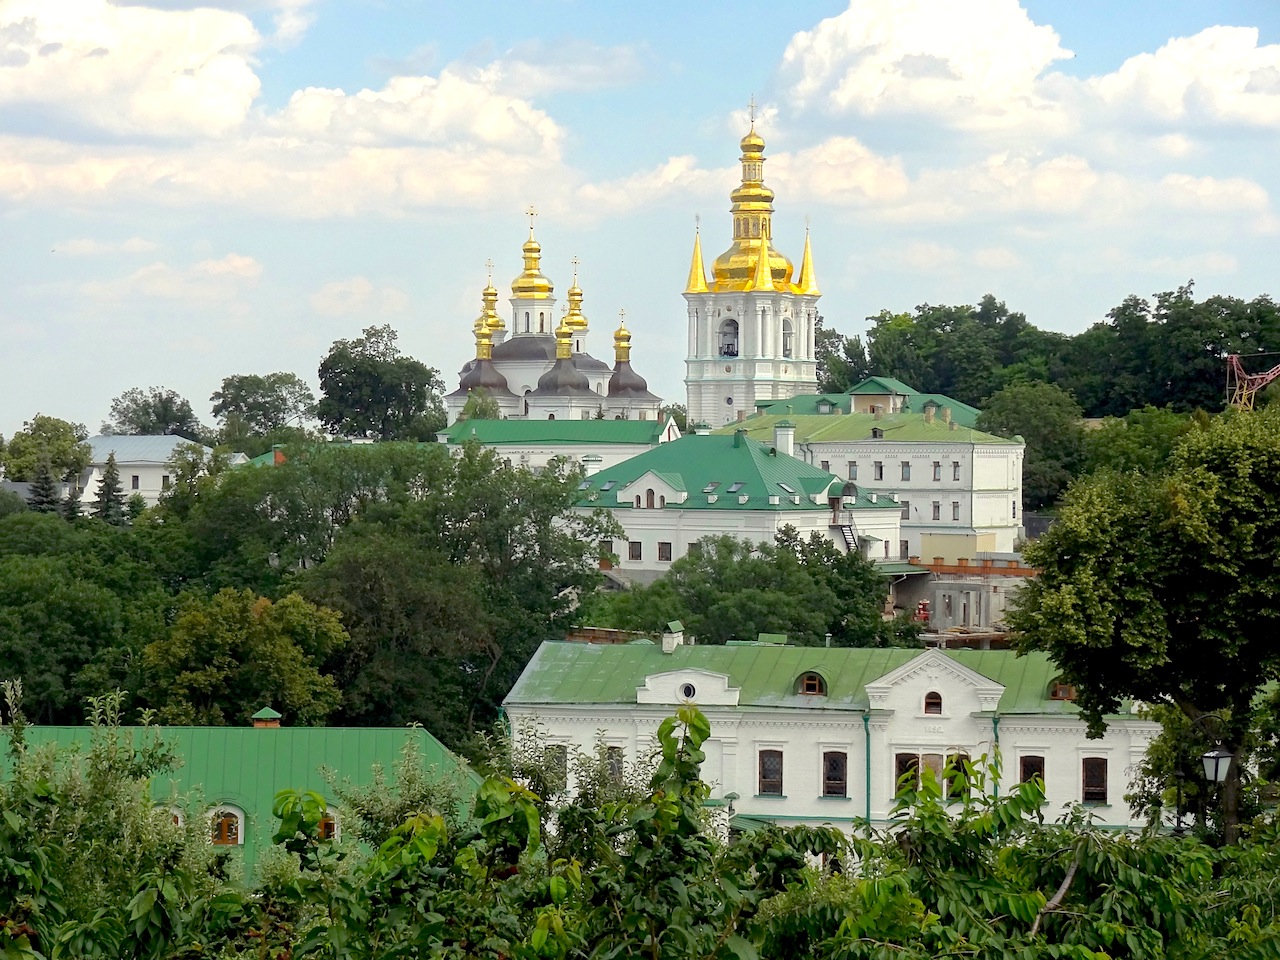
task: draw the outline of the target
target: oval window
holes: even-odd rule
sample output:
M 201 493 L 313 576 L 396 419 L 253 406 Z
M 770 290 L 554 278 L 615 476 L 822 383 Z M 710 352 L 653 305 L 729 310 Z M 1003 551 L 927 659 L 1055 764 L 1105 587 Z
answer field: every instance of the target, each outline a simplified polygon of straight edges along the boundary
M 696 689 L 694 685 L 690 683 L 686 683 L 681 686 L 680 692 L 682 697 L 687 700 L 693 699 L 696 694 Z

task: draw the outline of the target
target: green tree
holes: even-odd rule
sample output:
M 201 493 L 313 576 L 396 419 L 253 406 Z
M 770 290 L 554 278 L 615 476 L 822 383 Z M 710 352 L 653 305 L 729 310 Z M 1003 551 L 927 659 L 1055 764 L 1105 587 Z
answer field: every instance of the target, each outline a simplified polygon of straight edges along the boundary
M 62 516 L 69 521 L 75 521 L 83 515 L 80 487 L 78 481 L 74 480 L 70 484 L 67 497 L 62 503 L 60 508 Z
M 871 374 L 861 336 L 846 337 L 832 328 L 826 328 L 824 318 L 819 316 L 815 328 L 815 355 L 817 362 L 818 391 L 825 393 L 842 393 Z
M 496 399 L 482 389 L 475 389 L 470 391 L 459 415 L 459 419 L 472 419 L 493 420 L 502 419 L 501 409 Z
M 97 491 L 92 515 L 96 518 L 118 526 L 125 522 L 125 499 L 114 452 L 110 452 L 104 468 Z
M 1119 472 L 1133 470 L 1144 473 L 1157 473 L 1165 468 L 1179 440 L 1205 419 L 1203 414 L 1198 421 L 1194 417 L 1148 406 L 1131 412 L 1122 418 L 1109 418 L 1096 429 L 1085 430 L 1083 436 L 1083 468 L 1085 472 L 1107 469 Z
M 668 418 L 673 420 L 677 429 L 683 434 L 688 431 L 687 409 L 684 404 L 672 403 L 660 407 L 658 414 L 658 419 L 664 422 Z
M 214 392 L 209 399 L 213 402 L 212 412 L 225 432 L 232 419 L 239 424 L 240 430 L 250 435 L 265 435 L 288 424 L 308 418 L 314 414 L 315 398 L 308 385 L 293 373 L 276 372 L 265 375 L 235 375 L 224 378 L 220 389 Z
M 42 462 L 46 462 L 57 480 L 67 480 L 79 476 L 88 466 L 92 455 L 84 426 L 38 413 L 32 420 L 25 423 L 23 430 L 17 432 L 0 452 L 0 461 L 8 478 L 17 481 L 31 481 Z
M 176 435 L 192 441 L 203 441 L 208 433 L 196 417 L 190 402 L 171 389 L 160 387 L 151 387 L 147 389 L 130 388 L 112 401 L 109 420 L 102 424 L 102 432 L 106 434 L 133 435 Z
M 58 487 L 47 460 L 41 460 L 31 480 L 27 500 L 28 509 L 42 513 L 58 513 L 62 502 Z
M 339 695 L 333 678 L 321 673 L 318 665 L 348 643 L 338 615 L 292 594 L 275 603 L 248 590 L 223 589 L 210 599 L 187 595 L 167 635 L 148 644 L 143 654 L 146 676 L 143 695 L 163 722 L 190 725 L 244 724 L 262 706 L 275 706 L 292 724 L 319 725 L 338 705 Z
M 1266 685 L 1280 679 L 1280 650 L 1273 641 L 1279 623 L 1272 598 L 1280 588 L 1275 571 L 1280 569 L 1280 410 L 1220 418 L 1187 435 L 1175 452 L 1168 473 L 1154 476 L 1100 472 L 1077 482 L 1050 532 L 1027 551 L 1027 561 L 1041 572 L 1021 592 L 1009 622 L 1018 631 L 1020 648 L 1046 650 L 1078 689 L 1081 712 L 1096 732 L 1126 699 L 1174 706 L 1192 721 L 1211 711 L 1224 714 L 1223 747 L 1237 756 L 1248 735 L 1255 700 Z M 1227 840 L 1237 839 L 1241 782 L 1239 764 L 1234 762 L 1223 790 L 1224 827 Z
M 20 495 L 12 491 L 6 490 L 0 490 L 0 519 L 15 513 L 21 513 L 27 509 L 26 500 Z
M 1052 505 L 1079 470 L 1083 437 L 1080 409 L 1070 395 L 1053 384 L 1037 382 L 1014 383 L 990 397 L 976 424 L 979 429 L 1008 438 L 1022 436 L 1026 445 L 1023 468 L 1023 493 L 1026 506 L 1034 509 Z
M 430 440 L 445 424 L 444 408 L 439 391 L 444 387 L 437 371 L 412 358 L 402 355 L 396 343 L 398 335 L 389 325 L 366 328 L 359 339 L 336 341 L 320 365 L 319 374 L 322 397 L 317 407 L 317 417 L 334 432 L 343 436 L 390 440 Z

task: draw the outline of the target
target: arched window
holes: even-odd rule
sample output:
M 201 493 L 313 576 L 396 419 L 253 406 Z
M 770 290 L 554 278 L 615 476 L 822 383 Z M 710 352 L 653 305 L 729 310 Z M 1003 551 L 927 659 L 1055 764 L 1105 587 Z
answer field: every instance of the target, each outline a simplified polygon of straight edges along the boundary
M 548 420 L 554 420 L 556 419 L 554 413 L 550 413 L 549 415 L 548 413 Z
M 655 506 L 655 492 L 652 488 L 646 490 L 645 499 L 645 507 L 652 510 Z
M 936 692 L 930 692 L 925 695 L 924 702 L 924 713 L 927 715 L 941 715 L 943 712 L 943 703 L 941 694 Z
M 214 809 L 210 814 L 210 840 L 215 845 L 239 846 L 243 844 L 244 830 L 244 817 L 242 812 L 233 807 L 223 806 Z
M 545 333 L 545 315 L 542 311 L 539 314 L 539 333 Z
M 801 675 L 797 682 L 796 689 L 798 693 L 813 696 L 826 696 L 826 684 L 824 678 L 816 672 L 810 671 Z
M 641 504 L 641 497 L 637 494 L 634 499 L 634 504 L 635 508 L 640 508 Z
M 784 319 L 782 325 L 782 350 L 783 356 L 789 358 L 793 356 L 794 344 L 793 346 L 794 337 L 792 325 L 790 319 Z
M 530 313 L 526 311 L 524 315 L 524 332 L 530 332 Z
M 340 827 L 337 813 L 332 810 L 326 810 L 318 825 L 318 829 L 319 839 L 327 841 L 335 840 L 339 839 Z
M 666 501 L 665 500 L 665 495 L 659 497 L 659 508 L 665 508 Z
M 720 352 L 722 356 L 735 357 L 739 355 L 739 324 L 730 317 L 722 322 L 719 329 L 719 336 Z

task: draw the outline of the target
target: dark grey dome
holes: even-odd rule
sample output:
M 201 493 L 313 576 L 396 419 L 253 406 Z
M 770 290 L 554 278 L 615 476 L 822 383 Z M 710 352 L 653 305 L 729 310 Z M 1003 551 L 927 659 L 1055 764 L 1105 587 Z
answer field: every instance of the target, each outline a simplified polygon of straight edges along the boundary
M 493 347 L 492 356 L 495 361 L 547 361 L 555 359 L 556 346 L 554 337 L 547 335 L 523 335 L 512 337 Z
M 576 368 L 585 372 L 595 372 L 608 371 L 610 368 L 608 364 L 584 352 L 575 354 L 572 359 Z
M 460 380 L 459 388 L 450 397 L 466 396 L 473 391 L 481 390 L 493 397 L 507 397 L 514 398 L 506 380 L 489 359 L 478 359 L 471 362 L 469 368 L 465 368 Z
M 629 361 L 618 361 L 615 365 L 608 387 L 608 396 L 612 398 L 639 400 L 655 400 L 659 399 L 649 392 L 647 386 L 647 381 L 634 370 Z
M 574 366 L 572 359 L 557 359 L 552 368 L 542 375 L 538 382 L 537 388 L 527 396 L 534 397 L 544 397 L 548 396 L 567 397 L 584 396 L 599 397 L 590 387 L 587 377 Z

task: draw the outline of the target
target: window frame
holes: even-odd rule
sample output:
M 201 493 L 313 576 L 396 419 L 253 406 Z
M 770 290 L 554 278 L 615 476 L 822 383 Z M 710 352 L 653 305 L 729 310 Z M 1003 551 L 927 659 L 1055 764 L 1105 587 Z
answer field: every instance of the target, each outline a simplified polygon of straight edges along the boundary
M 797 679 L 797 693 L 807 696 L 827 696 L 827 685 L 824 677 L 816 671 L 806 671 Z
M 953 482 L 957 482 L 961 480 L 961 461 L 952 461 Z
M 1109 793 L 1108 788 L 1109 772 L 1108 757 L 1086 756 L 1081 758 L 1081 804 L 1105 806 L 1109 804 Z
M 770 747 L 758 750 L 757 755 L 757 795 L 763 797 L 784 797 L 785 760 L 782 749 Z M 772 761 L 776 760 L 777 765 L 776 776 L 766 777 L 765 760 Z
M 845 750 L 825 749 L 821 753 L 822 797 L 833 799 L 848 799 L 848 752 Z M 833 764 L 838 757 L 839 776 L 833 775 Z M 839 792 L 834 792 L 838 786 Z
M 628 560 L 635 561 L 643 561 L 643 546 L 641 541 L 632 540 L 628 542 Z
M 1045 777 L 1045 756 L 1041 754 L 1024 754 L 1019 757 L 1019 783 L 1028 783 L 1036 776 L 1040 777 L 1042 784 L 1046 782 Z
M 931 520 L 941 520 L 941 501 L 931 501 Z
M 657 545 L 657 558 L 659 562 L 672 562 L 672 542 L 659 541 Z
M 932 479 L 936 482 L 940 482 L 942 478 L 942 465 L 941 461 L 932 461 Z
M 881 482 L 884 478 L 884 465 L 883 461 L 873 461 L 873 479 Z
M 942 694 L 937 691 L 930 691 L 925 694 L 922 703 L 923 716 L 944 716 L 944 700 Z
M 952 501 L 952 520 L 957 521 L 961 520 L 961 501 Z
M 910 500 L 900 500 L 901 508 L 900 520 L 910 520 Z
M 910 481 L 912 473 L 912 465 L 910 460 L 900 461 L 900 479 L 903 481 Z
M 240 808 L 228 804 L 220 804 L 208 810 L 208 830 L 207 835 L 210 843 L 215 846 L 243 846 L 245 841 L 245 814 Z M 234 837 L 230 837 L 231 831 L 222 828 L 229 822 L 234 822 Z

